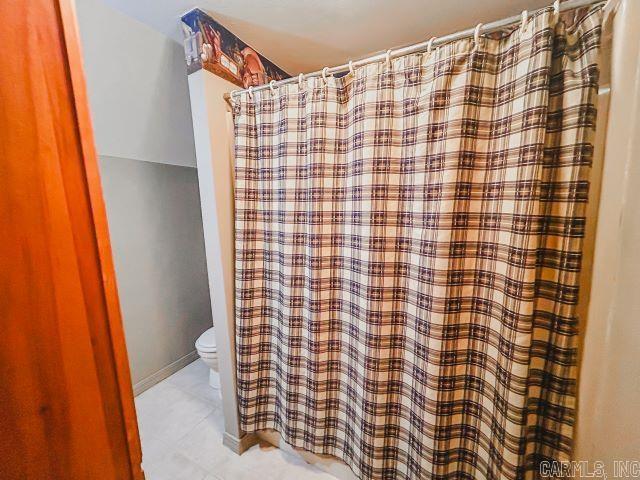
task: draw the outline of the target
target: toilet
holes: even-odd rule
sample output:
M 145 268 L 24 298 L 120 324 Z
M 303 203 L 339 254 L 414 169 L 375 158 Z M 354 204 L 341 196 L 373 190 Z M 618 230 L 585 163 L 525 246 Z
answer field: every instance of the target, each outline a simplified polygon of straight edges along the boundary
M 218 365 L 217 346 L 214 328 L 212 327 L 207 330 L 196 340 L 195 345 L 197 351 L 200 357 L 209 368 L 210 369 L 209 378 L 209 382 L 210 386 L 216 389 L 220 390 L 220 379 Z

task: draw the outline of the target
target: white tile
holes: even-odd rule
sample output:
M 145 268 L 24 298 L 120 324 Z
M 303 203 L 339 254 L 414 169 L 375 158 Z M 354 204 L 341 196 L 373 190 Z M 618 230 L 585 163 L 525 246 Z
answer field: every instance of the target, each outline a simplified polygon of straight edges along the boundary
M 222 444 L 223 435 L 223 420 L 221 412 L 216 410 L 199 423 L 175 444 L 175 450 L 214 474 L 217 474 L 217 470 L 220 464 L 227 460 L 231 456 L 239 457 Z
M 304 479 L 308 477 L 322 479 L 324 474 L 315 467 L 309 465 L 302 459 L 293 455 L 286 454 L 280 450 L 272 447 L 262 448 L 256 445 L 240 456 L 234 453 L 222 444 L 223 420 L 218 410 L 214 411 L 176 444 L 176 452 L 204 468 L 222 480 L 241 480 L 245 479 L 278 480 L 289 472 L 292 474 L 291 479 L 297 474 L 296 480 Z
M 266 449 L 254 446 L 240 457 L 255 475 L 255 478 L 262 478 L 264 470 L 268 469 L 270 476 L 278 480 L 337 480 L 333 476 L 308 463 L 300 457 L 276 448 L 270 448 Z
M 279 477 L 280 480 L 336 480 L 336 477 L 313 466 L 307 464 L 305 467 L 299 468 L 290 468 L 283 472 Z
M 142 451 L 142 459 L 143 465 L 147 465 L 165 457 L 167 455 L 173 451 L 173 445 L 155 437 L 150 436 L 148 433 L 143 433 L 141 430 L 140 434 Z
M 166 379 L 165 381 L 181 389 L 186 392 L 213 403 L 217 406 L 221 406 L 221 401 L 218 390 L 212 388 L 209 384 L 209 375 L 210 369 L 202 360 L 198 359 Z
M 193 462 L 178 453 L 172 453 L 164 458 L 148 465 L 143 464 L 146 480 L 204 480 L 210 473 Z
M 268 446 L 267 447 L 256 445 L 248 450 L 240 457 L 244 464 L 255 470 L 259 470 L 267 466 L 272 470 L 279 474 L 278 477 L 283 473 L 292 469 L 298 472 L 308 466 L 306 462 L 302 459 L 293 455 L 289 455 L 279 449 Z
M 209 472 L 218 480 L 276 480 L 268 466 L 264 466 L 264 470 L 257 472 L 242 465 L 234 462 L 223 462 L 215 472 Z
M 185 390 L 187 390 L 194 385 L 200 384 L 208 382 L 209 369 L 201 359 L 197 359 L 167 378 L 165 381 Z
M 297 455 L 283 451 L 282 449 L 272 448 L 265 449 L 255 445 L 241 456 L 256 474 L 262 472 L 265 467 L 269 468 L 271 473 L 275 479 L 282 480 L 337 480 L 333 476 L 321 470 L 317 467 L 307 463 L 304 459 Z
M 245 452 L 240 456 L 234 453 L 222 444 L 222 418 L 216 410 L 179 441 L 175 449 L 181 454 L 198 464 L 223 480 L 241 480 L 245 479 L 278 480 L 287 477 L 292 480 L 313 479 L 326 479 L 335 480 L 333 477 L 306 463 L 302 458 L 284 452 L 269 445 L 265 448 L 257 445 Z
M 136 398 L 136 408 L 138 415 L 139 428 L 143 437 L 160 440 L 166 443 L 171 444 L 177 441 L 194 427 L 209 414 L 216 409 L 215 405 L 190 394 L 166 382 L 161 382 Z
M 262 447 L 256 445 L 239 457 L 221 443 L 224 430 L 224 417 L 219 402 L 212 401 L 211 396 L 216 393 L 208 384 L 208 367 L 199 359 L 137 397 L 136 402 L 143 453 L 143 466 L 148 480 L 336 480 L 333 476 L 306 462 L 297 455 L 266 445 Z

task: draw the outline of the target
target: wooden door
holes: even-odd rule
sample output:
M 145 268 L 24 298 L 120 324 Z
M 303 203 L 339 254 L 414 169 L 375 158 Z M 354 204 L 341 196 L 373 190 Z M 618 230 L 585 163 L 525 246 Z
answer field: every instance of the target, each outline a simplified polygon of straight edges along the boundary
M 84 82 L 78 36 L 72 0 L 0 0 L 0 142 L 0 479 L 144 479 L 140 466 L 141 454 L 106 220 Z

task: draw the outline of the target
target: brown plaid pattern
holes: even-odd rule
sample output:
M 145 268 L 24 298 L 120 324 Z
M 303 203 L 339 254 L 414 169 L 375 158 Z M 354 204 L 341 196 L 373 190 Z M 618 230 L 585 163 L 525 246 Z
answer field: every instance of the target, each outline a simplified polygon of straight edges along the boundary
M 431 53 L 394 58 L 390 69 L 384 63 L 368 65 L 343 78 L 311 79 L 300 89 L 296 84 L 243 96 L 234 107 L 236 147 L 236 268 L 237 376 L 242 428 L 248 432 L 274 428 L 293 446 L 343 459 L 361 479 L 514 479 L 534 476 L 540 460 L 569 458 L 575 416 L 577 321 L 575 314 L 596 109 L 601 8 L 593 8 L 569 28 L 562 20 L 556 26 L 550 8 L 531 17 L 525 29 L 515 28 L 497 38 L 484 38 L 477 48 L 468 40 L 448 44 Z

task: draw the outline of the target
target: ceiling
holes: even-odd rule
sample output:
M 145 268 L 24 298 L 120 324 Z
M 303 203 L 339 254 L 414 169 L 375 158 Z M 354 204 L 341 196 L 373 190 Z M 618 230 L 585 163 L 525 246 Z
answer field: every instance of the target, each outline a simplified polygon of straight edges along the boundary
M 202 0 L 198 2 L 193 0 L 103 0 L 114 8 L 181 42 L 181 33 L 178 21 L 181 14 L 196 6 L 210 13 L 214 18 L 244 41 L 291 74 L 317 70 L 325 66 L 332 66 L 382 50 L 424 40 L 474 26 L 479 22 L 486 23 L 520 13 L 525 8 L 531 10 L 552 4 L 552 0 L 312 0 Z

